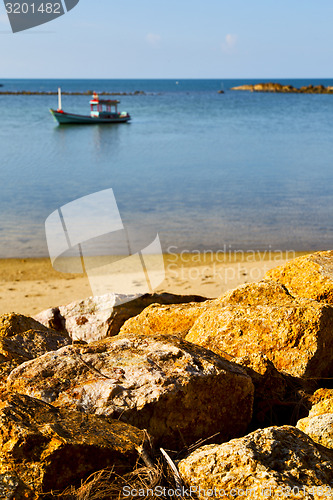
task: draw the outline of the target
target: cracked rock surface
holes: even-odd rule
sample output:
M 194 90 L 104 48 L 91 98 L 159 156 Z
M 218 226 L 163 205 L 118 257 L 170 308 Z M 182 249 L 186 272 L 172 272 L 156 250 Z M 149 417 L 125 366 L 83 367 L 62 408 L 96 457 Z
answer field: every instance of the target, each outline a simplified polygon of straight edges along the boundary
M 282 426 L 256 430 L 244 437 L 218 445 L 209 445 L 199 448 L 178 464 L 181 477 L 187 484 L 192 486 L 192 491 L 197 493 L 200 500 L 206 499 L 214 495 L 207 493 L 215 489 L 219 492 L 218 498 L 234 498 L 238 500 L 246 498 L 270 498 L 274 500 L 284 498 L 314 500 L 332 497 L 333 466 L 332 459 L 332 452 L 316 444 L 301 431 L 291 426 Z
M 104 339 L 84 346 L 73 345 L 65 347 L 23 364 L 13 370 L 8 378 L 8 390 L 35 397 L 56 406 L 119 419 L 149 432 L 159 444 L 175 449 L 180 449 L 219 431 L 219 440 L 223 441 L 244 434 L 251 419 L 254 388 L 251 379 L 241 368 L 206 349 L 172 336 L 155 335 L 147 336 L 135 334 Z

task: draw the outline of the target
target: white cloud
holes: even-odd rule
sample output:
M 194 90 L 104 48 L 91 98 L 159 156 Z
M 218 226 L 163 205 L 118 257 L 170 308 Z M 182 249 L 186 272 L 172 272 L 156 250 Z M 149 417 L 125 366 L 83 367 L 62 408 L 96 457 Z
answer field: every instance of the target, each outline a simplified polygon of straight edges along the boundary
M 230 53 L 233 52 L 236 46 L 238 38 L 236 34 L 227 34 L 223 43 L 222 44 L 222 51 L 226 53 Z
M 157 34 L 152 33 L 148 33 L 145 38 L 146 42 L 152 46 L 157 47 L 158 47 L 161 40 L 161 36 Z

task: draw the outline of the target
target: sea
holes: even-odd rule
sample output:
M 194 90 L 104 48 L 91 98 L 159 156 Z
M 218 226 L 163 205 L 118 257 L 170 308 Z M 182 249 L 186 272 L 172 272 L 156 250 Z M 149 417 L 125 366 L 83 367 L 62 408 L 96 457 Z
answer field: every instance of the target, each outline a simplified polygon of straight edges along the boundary
M 79 80 L 3 79 L 1 91 L 57 91 L 59 86 L 64 91 L 101 91 L 132 93 L 140 90 L 145 94 L 120 96 L 119 110 L 130 112 L 132 119 L 129 124 L 80 126 L 58 126 L 49 112 L 49 108 L 57 108 L 57 95 L 0 95 L 0 157 L 1 173 L 0 216 L 0 258 L 15 257 L 21 258 L 49 256 L 44 223 L 52 213 L 70 203 L 93 194 L 112 189 L 123 224 L 153 236 L 158 234 L 163 252 L 243 251 L 313 251 L 333 248 L 333 95 L 255 93 L 230 90 L 233 86 L 270 80 L 232 80 L 228 79 L 178 80 Z M 63 110 L 81 114 L 89 114 L 89 96 L 62 95 Z M 297 87 L 312 84 L 333 85 L 333 79 L 280 80 L 279 82 Z M 87 217 L 87 225 L 99 219 L 96 213 L 89 215 L 83 211 L 82 218 Z

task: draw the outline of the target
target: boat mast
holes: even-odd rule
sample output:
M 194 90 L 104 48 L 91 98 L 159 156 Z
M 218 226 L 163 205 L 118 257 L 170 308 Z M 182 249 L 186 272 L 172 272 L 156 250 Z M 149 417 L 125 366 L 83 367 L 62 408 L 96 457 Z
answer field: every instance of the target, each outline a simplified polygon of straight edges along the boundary
M 61 93 L 61 89 L 62 88 L 58 87 L 58 110 L 62 110 L 62 106 Z

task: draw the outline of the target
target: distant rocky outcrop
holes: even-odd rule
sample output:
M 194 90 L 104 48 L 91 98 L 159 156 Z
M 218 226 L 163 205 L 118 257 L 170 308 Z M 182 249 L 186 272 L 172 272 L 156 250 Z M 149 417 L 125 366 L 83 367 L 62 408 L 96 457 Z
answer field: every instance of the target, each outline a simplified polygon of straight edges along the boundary
M 240 500 L 246 498 L 269 498 L 275 500 L 283 498 L 314 500 L 321 500 L 326 494 L 327 498 L 331 497 L 331 487 L 333 480 L 333 471 L 332 454 L 329 450 L 318 446 L 307 436 L 299 430 L 290 426 L 262 428 L 244 437 L 219 445 L 209 445 L 199 448 L 179 463 L 179 470 L 183 480 L 192 487 L 192 492 L 201 500 L 215 496 L 209 492 L 217 492 L 216 498 L 233 498 Z
M 292 93 L 315 94 L 333 94 L 333 86 L 326 86 L 320 85 L 312 86 L 314 85 L 303 86 L 299 88 L 294 87 L 291 85 L 283 85 L 279 83 L 267 82 L 266 83 L 252 84 L 248 84 L 235 87 L 232 87 L 231 90 L 259 92 L 287 93 Z
M 21 365 L 10 374 L 8 381 L 8 390 L 35 397 L 56 406 L 118 419 L 149 431 L 158 443 L 173 449 L 178 449 L 217 432 L 221 441 L 241 435 L 246 431 L 252 416 L 253 386 L 251 379 L 241 368 L 205 349 L 172 336 L 150 335 L 129 335 L 106 339 L 84 346 L 69 346 L 40 357 L 36 360 Z

